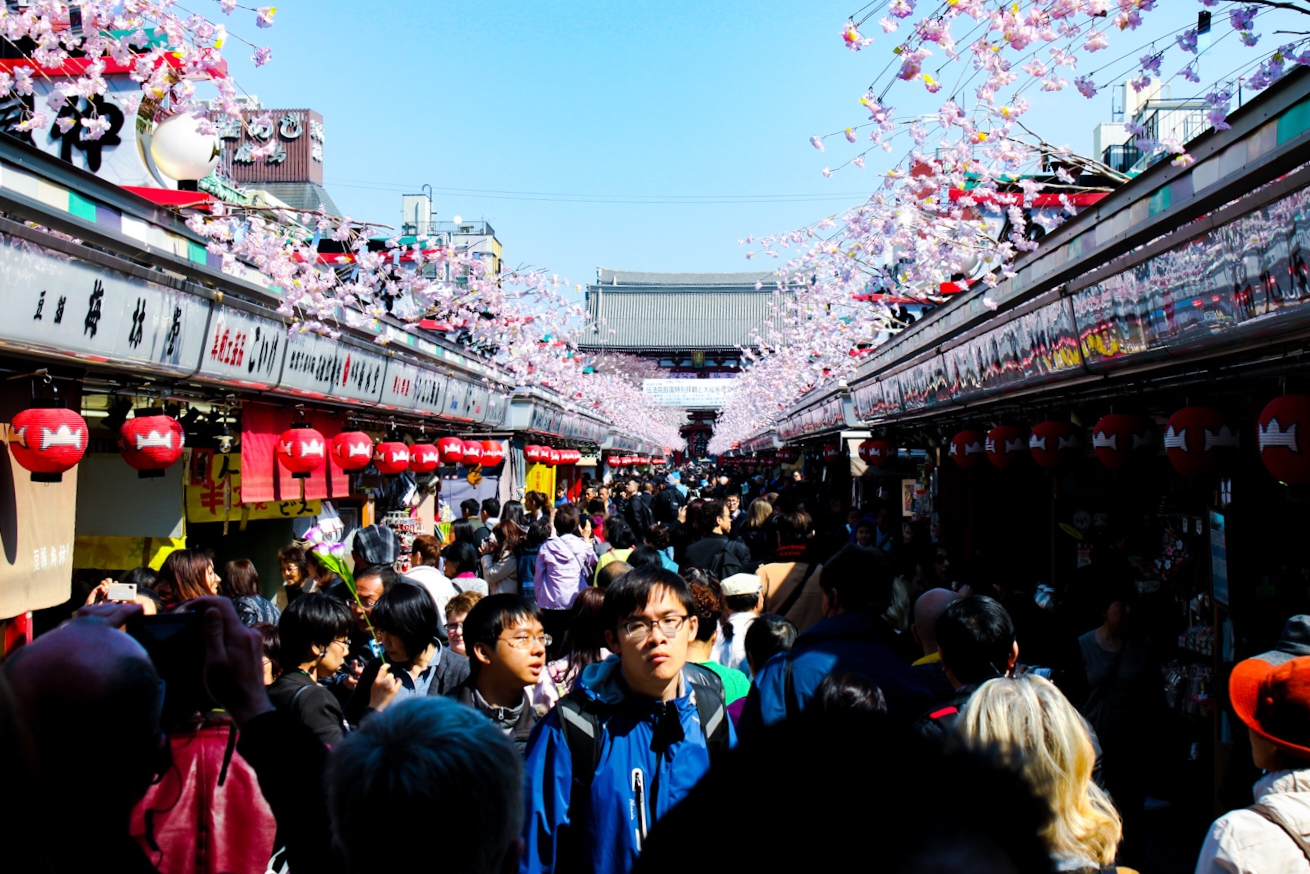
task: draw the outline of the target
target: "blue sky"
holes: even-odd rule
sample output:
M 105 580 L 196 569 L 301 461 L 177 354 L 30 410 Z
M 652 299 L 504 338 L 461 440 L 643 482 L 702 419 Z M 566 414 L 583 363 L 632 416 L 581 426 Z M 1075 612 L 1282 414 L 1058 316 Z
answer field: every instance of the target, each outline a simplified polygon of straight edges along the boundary
M 861 5 L 856 0 L 661 2 L 398 2 L 394 0 L 280 0 L 273 30 L 256 31 L 250 14 L 240 11 L 228 21 L 233 33 L 273 47 L 273 62 L 256 71 L 234 40 L 227 50 L 240 85 L 272 108 L 313 108 L 326 116 L 326 184 L 339 206 L 354 218 L 398 225 L 401 193 L 432 184 L 439 218 L 485 218 L 497 229 L 509 266 L 531 265 L 585 284 L 596 268 L 684 271 L 749 270 L 739 238 L 801 227 L 862 199 L 878 183 L 871 171 L 847 170 L 825 179 L 820 171 L 849 157 L 839 136 L 822 155 L 807 139 L 865 120 L 857 101 L 896 43 L 871 22 L 865 31 L 878 40 L 860 54 L 845 51 L 838 36 L 845 19 Z M 1071 90 L 1035 102 L 1031 118 L 1050 141 L 1088 151 L 1093 123 L 1109 119 L 1109 93 L 1088 103 Z M 1194 19 L 1196 3 L 1168 0 L 1178 11 L 1156 16 L 1154 34 Z M 916 86 L 897 90 L 924 112 L 940 103 Z M 1138 34 L 1103 55 L 1118 55 L 1151 37 Z M 1216 34 L 1228 30 L 1216 15 Z

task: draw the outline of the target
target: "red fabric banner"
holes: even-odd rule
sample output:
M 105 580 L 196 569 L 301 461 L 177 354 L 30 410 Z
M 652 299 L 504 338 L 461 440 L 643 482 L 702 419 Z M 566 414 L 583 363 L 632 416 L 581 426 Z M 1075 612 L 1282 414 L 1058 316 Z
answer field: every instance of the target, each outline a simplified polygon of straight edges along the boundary
M 274 457 L 275 444 L 280 435 L 294 424 L 297 418 L 295 410 L 255 403 L 244 403 L 242 410 L 242 476 L 241 491 L 243 503 L 254 503 L 293 500 L 301 497 L 300 486 L 304 484 L 304 499 L 309 500 L 345 498 L 349 493 L 349 475 L 332 461 L 330 452 L 326 452 L 327 464 L 303 480 L 294 479 L 290 472 L 277 463 Z M 343 429 L 345 415 L 335 415 L 317 411 L 306 411 L 306 421 L 329 441 Z

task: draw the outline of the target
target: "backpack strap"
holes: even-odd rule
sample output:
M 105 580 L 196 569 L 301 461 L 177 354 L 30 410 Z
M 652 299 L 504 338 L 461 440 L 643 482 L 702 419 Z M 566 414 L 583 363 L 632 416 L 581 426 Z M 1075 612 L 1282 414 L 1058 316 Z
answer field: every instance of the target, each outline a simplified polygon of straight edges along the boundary
M 695 703 L 712 765 L 719 760 L 729 747 L 729 727 L 722 681 L 717 674 L 696 664 L 688 663 L 684 669 L 695 696 Z
M 1248 807 L 1247 809 L 1258 814 L 1284 831 L 1298 847 L 1310 863 L 1310 841 L 1288 822 L 1273 808 L 1263 803 L 1257 803 Z
M 805 572 L 797 586 L 791 592 L 785 602 L 782 603 L 775 612 L 779 615 L 786 617 L 787 613 L 793 608 L 803 592 L 807 582 L 819 565 L 817 562 L 809 562 Z

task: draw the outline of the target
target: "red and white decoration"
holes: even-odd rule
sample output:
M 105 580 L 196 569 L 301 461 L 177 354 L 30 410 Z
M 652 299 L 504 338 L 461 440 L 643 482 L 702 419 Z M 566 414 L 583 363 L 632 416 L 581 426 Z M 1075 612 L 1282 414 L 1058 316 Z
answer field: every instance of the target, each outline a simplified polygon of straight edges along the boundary
M 832 463 L 838 461 L 842 456 L 842 447 L 838 444 L 830 444 L 823 446 L 821 452 L 822 458 L 825 463 Z
M 488 439 L 481 442 L 482 450 L 482 466 L 485 468 L 490 468 L 498 466 L 503 462 L 505 455 L 504 446 L 500 441 Z
M 374 463 L 379 472 L 385 475 L 396 475 L 410 468 L 411 461 L 410 449 L 405 443 L 398 441 L 386 441 L 376 445 L 374 452 Z
M 777 450 L 776 455 L 779 462 L 790 464 L 795 463 L 800 457 L 800 452 L 798 448 L 794 447 L 782 447 Z
M 858 448 L 859 457 L 868 464 L 878 467 L 884 466 L 898 454 L 898 449 L 893 442 L 881 439 L 872 439 L 861 442 Z
M 1009 468 L 1022 459 L 1028 451 L 1027 441 L 1019 427 L 1011 425 L 1002 425 L 988 431 L 984 445 L 987 458 L 996 467 L 1003 470 Z
M 530 463 L 545 463 L 549 457 L 549 448 L 538 445 L 526 445 L 524 449 L 525 460 Z M 613 457 L 611 457 L 611 464 L 613 464 Z
M 959 432 L 952 437 L 947 455 L 962 469 L 971 470 L 985 459 L 985 437 L 980 431 L 968 429 Z
M 58 482 L 62 480 L 62 474 L 76 466 L 86 452 L 88 440 L 88 425 L 79 414 L 66 408 L 33 408 L 21 411 L 13 417 L 8 438 L 9 446 L 16 462 L 30 472 L 32 480 L 38 482 Z
M 1194 406 L 1181 409 L 1174 413 L 1168 421 L 1164 438 L 1166 457 L 1175 469 L 1184 476 L 1194 477 L 1210 469 L 1223 455 L 1232 453 L 1239 446 L 1238 435 L 1226 422 L 1222 411 L 1211 407 Z
M 1058 421 L 1045 421 L 1033 426 L 1028 442 L 1030 452 L 1036 464 L 1045 469 L 1052 470 L 1076 461 L 1081 451 L 1081 446 L 1077 430 L 1071 422 Z
M 179 461 L 184 447 L 185 437 L 183 428 L 177 420 L 165 415 L 137 416 L 121 425 L 118 441 L 120 451 L 127 463 L 139 471 L 142 477 L 163 476 L 163 471 Z
M 340 432 L 331 439 L 331 457 L 337 466 L 346 471 L 360 470 L 368 465 L 373 456 L 374 446 L 372 439 L 368 434 L 358 431 Z
M 561 450 L 552 447 L 548 452 L 548 458 L 547 463 L 553 467 L 561 465 Z
M 1146 421 L 1138 416 L 1130 414 L 1110 414 L 1101 418 L 1093 428 L 1093 448 L 1098 459 L 1106 467 L 1112 470 L 1124 469 L 1136 455 L 1149 453 L 1155 441 Z
M 281 434 L 275 446 L 275 459 L 297 479 L 304 479 L 327 463 L 327 440 L 320 432 L 307 426 L 294 426 Z
M 463 442 L 463 464 L 470 467 L 481 465 L 483 451 L 481 442 L 475 441 L 467 440 Z
M 441 464 L 439 448 L 433 443 L 413 443 L 409 448 L 410 463 L 408 469 L 415 473 L 424 474 L 434 472 Z
M 439 440 L 437 444 L 443 464 L 458 464 L 462 462 L 464 455 L 465 443 L 462 439 L 455 437 L 446 437 Z
M 1257 442 L 1260 459 L 1268 471 L 1281 482 L 1290 485 L 1310 484 L 1310 427 L 1310 395 L 1287 394 L 1270 401 L 1261 412 L 1257 426 Z

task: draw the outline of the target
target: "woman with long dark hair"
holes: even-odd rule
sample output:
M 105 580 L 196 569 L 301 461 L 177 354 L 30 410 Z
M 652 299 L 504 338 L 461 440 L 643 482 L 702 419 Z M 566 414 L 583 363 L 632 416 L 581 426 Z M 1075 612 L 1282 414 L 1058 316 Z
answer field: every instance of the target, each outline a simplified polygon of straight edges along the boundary
M 548 663 L 537 685 L 528 689 L 533 704 L 551 707 L 570 691 L 575 681 L 585 668 L 609 657 L 610 652 L 606 647 L 604 622 L 601 614 L 605 592 L 599 588 L 589 587 L 580 591 L 574 600 L 571 618 L 561 644 L 559 657 Z
M 158 574 L 155 587 L 165 609 L 171 609 L 186 601 L 219 593 L 220 578 L 214 569 L 212 554 L 205 550 L 193 549 L 182 549 L 173 552 L 167 556 Z
M 519 551 L 526 539 L 526 531 L 516 521 L 502 517 L 500 522 L 493 530 L 492 536 L 484 541 L 480 558 L 483 576 L 488 584 L 491 594 L 520 594 L 519 565 Z
M 242 623 L 248 627 L 264 624 L 276 625 L 280 617 L 281 611 L 261 595 L 259 577 L 253 563 L 248 558 L 227 562 L 219 588 L 219 594 L 232 600 Z

